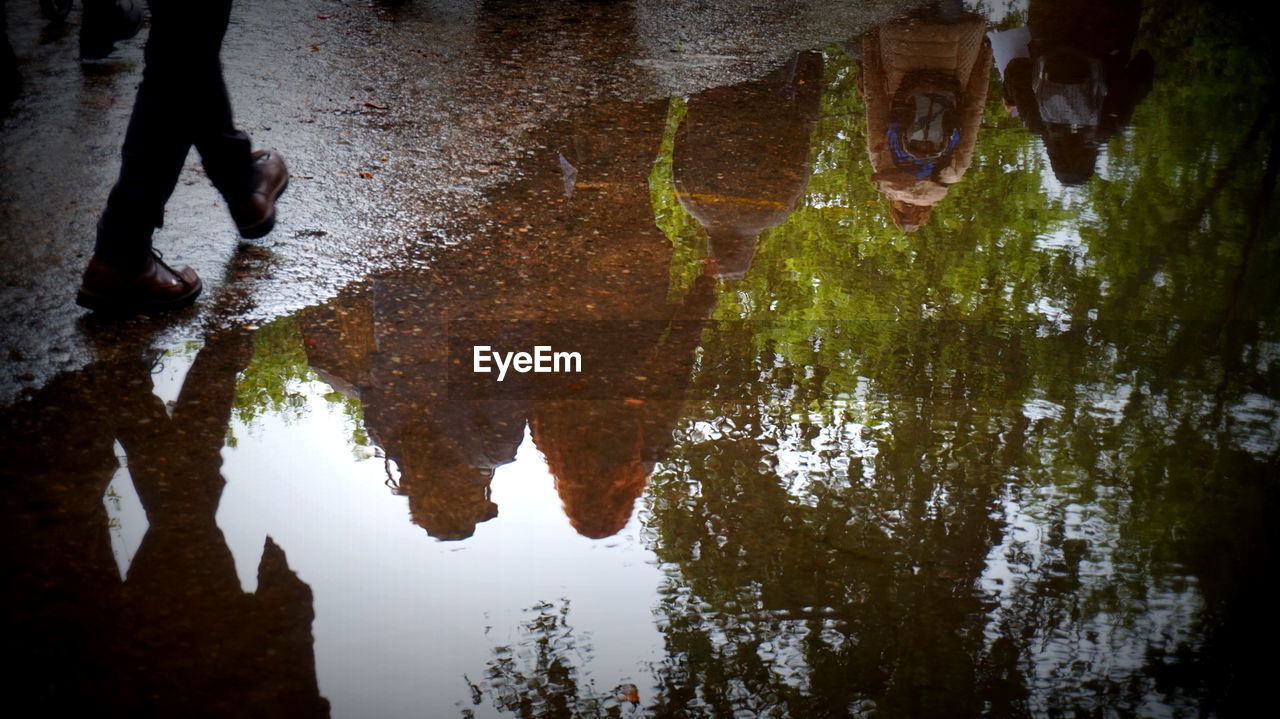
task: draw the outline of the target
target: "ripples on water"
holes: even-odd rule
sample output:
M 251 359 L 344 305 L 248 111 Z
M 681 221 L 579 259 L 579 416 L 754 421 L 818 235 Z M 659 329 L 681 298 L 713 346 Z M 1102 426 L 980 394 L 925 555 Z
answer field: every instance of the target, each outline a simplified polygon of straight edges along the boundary
M 793 60 L 756 81 L 651 103 L 604 103 L 544 132 L 550 158 L 496 195 L 470 242 L 431 269 L 376 277 L 331 302 L 250 331 L 224 332 L 155 360 L 115 340 L 98 363 L 10 411 L 9 453 L 23 473 L 6 492 L 22 589 L 9 612 L 42 686 L 71 696 L 112 695 L 124 707 L 210 696 L 278 709 L 346 715 L 581 716 L 1198 716 L 1241 713 L 1268 679 L 1244 650 L 1266 648 L 1278 441 L 1274 122 L 1270 57 L 1246 19 L 1186 3 L 1079 5 L 1075 18 L 1036 2 L 991 20 L 939 6 Z M 547 343 L 584 352 L 589 370 L 580 377 L 481 383 L 457 369 L 475 332 L 504 348 Z M 901 88 L 913 82 L 946 111 L 913 129 Z M 951 48 L 955 63 L 920 54 L 928 44 Z M 1000 31 L 993 57 L 982 38 Z

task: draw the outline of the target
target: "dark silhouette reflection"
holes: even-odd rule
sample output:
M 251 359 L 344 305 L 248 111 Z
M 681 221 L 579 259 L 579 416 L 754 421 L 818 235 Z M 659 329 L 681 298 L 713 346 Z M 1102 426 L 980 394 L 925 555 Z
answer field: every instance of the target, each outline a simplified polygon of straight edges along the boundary
M 397 465 L 400 475 L 394 481 L 396 492 L 408 496 L 412 520 L 442 541 L 464 539 L 473 535 L 477 524 L 495 517 L 498 509 L 489 499 L 489 483 L 496 468 L 513 460 L 524 433 L 525 413 L 523 401 L 460 401 L 447 399 L 448 364 L 445 322 L 432 321 L 431 315 L 417 315 L 402 302 L 412 302 L 417 284 L 402 278 L 388 278 L 376 284 L 372 292 L 349 296 L 301 315 L 300 322 L 311 365 L 330 383 L 362 401 L 366 428 L 372 438 Z
M 1145 50 L 1132 53 L 1142 13 L 1140 0 L 1101 2 L 1097 0 L 1032 1 L 1027 27 L 993 35 L 1000 47 L 1005 104 L 1020 117 L 1028 129 L 1042 137 L 1056 178 L 1065 185 L 1080 185 L 1094 174 L 1099 148 L 1128 124 L 1135 108 L 1152 88 L 1153 60 Z
M 672 433 L 683 415 L 683 400 L 623 397 L 615 399 L 591 400 L 556 399 L 531 403 L 530 419 L 533 441 L 544 455 L 571 524 L 581 535 L 598 540 L 622 531 L 657 462 L 663 460 L 673 441 Z M 640 376 L 660 385 L 664 396 L 677 395 L 687 386 L 703 328 L 702 318 L 709 314 L 714 303 L 714 282 L 706 275 L 698 280 L 672 323 L 644 338 L 653 343 L 645 347 L 621 345 L 613 355 L 612 385 L 627 386 L 629 378 Z M 600 339 L 584 335 L 577 338 L 579 347 Z M 643 358 L 637 363 L 625 361 L 631 356 Z
M 519 224 L 477 237 L 468 252 L 450 256 L 429 272 L 384 276 L 300 317 L 310 363 L 326 378 L 362 402 L 367 431 L 400 470 L 395 490 L 408 496 L 412 520 L 440 540 L 462 540 L 499 512 L 488 496 L 493 470 L 513 460 L 527 425 L 539 450 L 544 453 L 571 524 L 584 536 L 601 539 L 622 530 L 679 417 L 702 327 L 714 301 L 715 280 L 703 275 L 678 303 L 667 301 L 672 244 L 654 225 L 647 178 L 664 128 L 662 104 L 625 105 L 617 103 L 550 130 L 549 150 L 521 181 L 505 188 L 488 211 L 500 218 L 513 217 Z M 586 356 L 581 374 L 511 375 L 499 384 L 489 375 L 471 376 L 471 342 L 450 341 L 453 335 L 472 337 L 501 351 L 529 350 L 540 344 Z M 574 167 L 575 191 L 565 198 L 564 165 Z
M 47 709 L 123 716 L 326 716 L 329 704 L 317 692 L 311 630 L 313 616 L 311 590 L 289 569 L 283 551 L 268 538 L 259 567 L 257 592 L 244 594 L 215 515 L 224 482 L 219 469 L 238 373 L 251 355 L 247 334 L 230 332 L 210 337 L 191 368 L 171 415 L 150 389 L 151 363 L 131 341 L 103 350 L 113 355 L 46 388 L 35 400 L 7 411 L 1 450 L 7 458 L 3 488 L 6 565 L 13 581 L 6 593 L 3 618 L 9 648 L 23 659 L 8 671 L 23 695 Z M 117 468 L 113 440 L 123 446 L 129 473 L 150 525 L 123 582 L 111 553 L 103 495 Z
M 819 111 L 823 63 L 821 53 L 805 52 L 760 80 L 705 91 L 691 97 L 674 144 L 673 174 L 678 200 L 708 232 L 710 256 L 715 260 L 717 276 L 734 279 L 743 277 L 749 269 L 759 233 L 784 222 L 795 210 L 807 186 L 810 172 L 810 136 Z
M 912 232 L 927 224 L 935 206 L 946 196 L 948 189 L 962 178 L 970 166 L 985 99 L 992 60 L 983 17 L 964 11 L 956 0 L 943 0 L 918 11 L 908 18 L 880 25 L 862 37 L 859 84 L 865 100 L 868 152 L 874 172 L 872 179 L 877 189 L 889 199 L 892 220 L 901 230 Z

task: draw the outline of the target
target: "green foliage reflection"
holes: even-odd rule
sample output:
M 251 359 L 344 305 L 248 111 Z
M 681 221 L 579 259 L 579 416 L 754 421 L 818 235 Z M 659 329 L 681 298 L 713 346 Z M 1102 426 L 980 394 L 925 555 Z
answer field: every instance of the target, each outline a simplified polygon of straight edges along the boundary
M 1140 41 L 1154 56 L 1159 77 L 1128 130 L 1110 141 L 1100 174 L 1082 188 L 1061 188 L 1048 169 L 1038 139 L 1006 115 L 993 86 L 973 165 L 917 234 L 896 231 L 870 184 L 855 65 L 839 51 L 828 52 L 822 119 L 814 135 L 814 172 L 805 206 L 762 239 L 750 274 L 722 287 L 715 326 L 707 332 L 695 385 L 713 399 L 691 405 L 670 457 L 651 480 L 652 544 L 667 568 L 665 696 L 652 708 L 660 715 L 727 716 L 738 710 L 761 716 L 933 716 L 1172 712 L 1189 715 L 1242 708 L 1250 689 L 1266 683 L 1245 657 L 1252 631 L 1268 622 L 1257 563 L 1272 568 L 1276 535 L 1263 508 L 1276 507 L 1275 471 L 1280 440 L 1280 339 L 1277 335 L 1276 133 L 1269 68 L 1247 34 L 1205 37 L 1205 31 L 1243 32 L 1237 22 L 1205 19 L 1201 8 L 1166 2 L 1151 8 Z
M 294 316 L 285 316 L 263 325 L 254 332 L 252 359 L 238 378 L 232 416 L 244 425 L 251 427 L 266 413 L 295 419 L 305 415 L 310 397 L 320 394 L 327 403 L 337 406 L 345 417 L 350 430 L 349 440 L 356 458 L 360 459 L 372 456 L 371 443 L 364 426 L 362 406 L 358 400 L 328 388 L 316 372 L 310 367 L 302 336 Z M 237 441 L 228 428 L 228 445 L 234 447 Z

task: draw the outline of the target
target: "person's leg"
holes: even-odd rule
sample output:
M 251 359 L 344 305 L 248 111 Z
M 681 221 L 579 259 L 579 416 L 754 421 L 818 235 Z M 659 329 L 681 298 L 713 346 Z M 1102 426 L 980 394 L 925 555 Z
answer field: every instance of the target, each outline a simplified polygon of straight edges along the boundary
M 150 252 L 152 231 L 163 224 L 163 208 L 173 191 L 195 134 L 193 125 L 217 122 L 204 114 L 211 111 L 208 93 L 222 91 L 219 53 L 229 14 L 230 0 L 190 3 L 180 0 L 152 0 L 151 33 L 146 45 L 144 73 L 124 141 L 120 176 L 109 197 L 99 228 L 95 256 L 117 267 L 141 262 Z M 227 103 L 225 123 L 231 122 Z
M 253 151 L 249 136 L 235 127 L 232 107 L 223 77 L 221 65 L 214 52 L 214 62 L 203 62 L 189 68 L 192 93 L 189 102 L 191 140 L 200 154 L 207 176 L 222 195 L 242 236 L 251 238 L 265 235 L 274 226 L 274 202 L 287 183 L 287 173 L 282 157 L 275 151 Z M 220 28 L 217 45 L 221 46 L 221 34 L 225 31 L 231 3 L 220 0 L 195 9 L 187 9 L 186 15 L 199 14 L 196 20 L 202 28 Z M 201 59 L 211 56 L 201 52 Z
M 140 30 L 142 16 L 141 11 L 142 0 L 83 0 L 83 5 L 79 38 L 81 59 L 88 60 L 103 59 L 112 53 L 116 41 L 133 37 Z
M 209 178 L 224 197 L 243 238 L 261 237 L 272 229 L 275 219 L 275 201 L 287 184 L 287 170 L 278 152 L 269 151 L 252 152 L 249 137 L 236 129 L 221 69 L 220 48 L 229 21 L 231 0 L 151 0 L 152 30 L 147 44 L 144 77 L 126 135 L 121 173 L 100 222 L 95 255 L 87 269 L 77 302 L 92 309 L 171 309 L 191 303 L 200 290 L 199 279 L 190 268 L 170 269 L 151 250 L 151 232 L 162 224 L 165 205 L 174 188 L 191 145 L 197 146 Z
M 16 56 L 7 37 L 7 23 L 4 0 L 0 0 L 0 112 L 19 96 L 21 85 L 21 77 L 18 70 Z
M 165 73 L 144 73 L 144 79 L 139 89 L 123 145 L 120 175 L 108 198 L 107 204 L 98 226 L 95 256 L 113 265 L 122 266 L 140 262 L 150 253 L 152 231 L 163 224 L 164 207 L 175 186 L 191 144 L 180 106 L 174 102 L 172 83 L 158 76 Z
M 249 136 L 235 127 L 229 98 L 220 69 L 200 82 L 206 92 L 196 101 L 197 115 L 202 119 L 193 128 L 193 141 L 200 154 L 207 175 L 224 198 L 233 219 L 244 238 L 255 238 L 267 234 L 274 226 L 276 200 L 287 184 L 287 173 L 282 156 L 274 150 L 252 151 Z
M 219 54 L 230 11 L 230 0 L 151 0 L 151 32 L 145 51 L 145 67 L 123 147 L 121 172 L 99 224 L 94 256 L 86 270 L 76 302 L 95 310 L 173 309 L 191 303 L 202 289 L 198 276 L 188 268 L 170 269 L 151 252 L 152 231 L 163 224 L 164 207 L 173 190 L 198 129 L 214 122 L 230 126 L 229 103 L 225 103 L 226 116 L 210 118 L 207 113 L 222 110 L 222 105 L 209 102 L 210 93 L 225 92 L 221 83 Z

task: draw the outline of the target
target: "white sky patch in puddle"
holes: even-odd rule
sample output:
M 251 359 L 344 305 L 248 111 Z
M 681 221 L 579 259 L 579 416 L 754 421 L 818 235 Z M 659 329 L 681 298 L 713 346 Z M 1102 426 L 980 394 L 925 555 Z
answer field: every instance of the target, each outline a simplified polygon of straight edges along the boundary
M 472 707 L 464 673 L 475 683 L 483 677 L 496 646 L 516 642 L 528 609 L 541 602 L 571 601 L 568 619 L 580 643 L 591 648 L 590 661 L 577 665 L 602 693 L 625 681 L 639 685 L 642 701 L 653 698 L 655 689 L 646 667 L 661 658 L 664 644 L 652 616 L 663 577 L 652 554 L 639 539 L 640 525 L 635 515 L 620 534 L 597 542 L 578 535 L 569 524 L 545 463 L 527 434 L 514 462 L 499 469 L 491 485 L 491 498 L 499 507 L 499 516 L 477 526 L 475 536 L 459 542 L 438 542 L 410 520 L 407 498 L 390 493 L 382 459 L 356 457 L 351 450 L 349 421 L 338 406 L 324 401 L 327 385 L 312 381 L 303 387 L 308 402 L 299 419 L 268 414 L 257 419 L 252 428 L 232 422 L 238 446 L 224 448 L 223 476 L 228 480 L 216 518 L 234 555 L 242 585 L 252 591 L 265 536 L 270 535 L 287 553 L 289 565 L 311 588 L 314 596 L 317 675 L 321 692 L 331 703 L 334 717 L 457 716 L 464 706 L 483 716 L 498 716 L 487 701 Z
M 165 350 L 152 370 L 152 393 L 164 402 L 167 411 L 171 414 L 179 396 L 187 374 L 193 365 L 198 353 L 200 343 L 193 342 Z
M 107 514 L 111 546 L 121 580 L 125 579 L 132 561 L 149 527 L 147 516 L 126 465 L 124 448 L 116 441 L 113 448 L 121 465 L 104 491 L 103 501 Z

